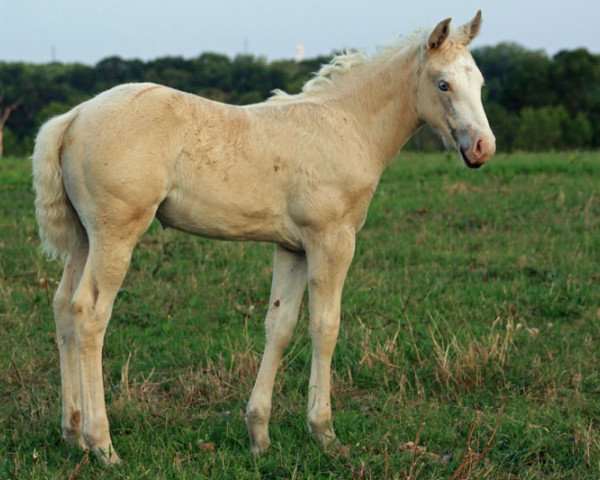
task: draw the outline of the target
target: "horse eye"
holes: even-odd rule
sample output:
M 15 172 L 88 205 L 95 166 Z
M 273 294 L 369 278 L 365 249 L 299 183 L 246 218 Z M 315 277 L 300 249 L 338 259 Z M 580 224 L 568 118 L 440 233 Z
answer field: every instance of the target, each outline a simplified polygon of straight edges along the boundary
M 443 81 L 440 81 L 438 85 L 440 90 L 444 92 L 446 92 L 449 90 L 449 86 L 447 82 Z

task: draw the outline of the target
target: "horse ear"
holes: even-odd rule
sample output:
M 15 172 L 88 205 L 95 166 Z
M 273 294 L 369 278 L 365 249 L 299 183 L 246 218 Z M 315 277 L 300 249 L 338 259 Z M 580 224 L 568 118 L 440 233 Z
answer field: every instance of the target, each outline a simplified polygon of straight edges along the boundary
M 451 18 L 447 18 L 439 23 L 434 29 L 428 39 L 427 44 L 427 49 L 436 49 L 440 47 L 449 35 L 449 25 L 451 21 Z
M 468 23 L 459 28 L 460 30 L 466 46 L 478 35 L 481 25 L 482 21 L 482 14 L 481 10 L 478 10 L 474 18 Z

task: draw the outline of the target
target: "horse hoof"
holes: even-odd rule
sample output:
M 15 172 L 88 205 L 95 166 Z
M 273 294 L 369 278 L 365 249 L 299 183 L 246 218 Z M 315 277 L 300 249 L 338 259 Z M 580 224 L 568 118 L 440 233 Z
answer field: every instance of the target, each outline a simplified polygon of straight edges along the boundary
M 309 428 L 311 433 L 313 437 L 321 446 L 327 450 L 333 449 L 334 450 L 341 446 L 341 442 L 337 438 L 332 426 L 330 422 L 328 422 L 324 425 L 309 424 Z
M 262 440 L 262 441 L 257 442 L 253 442 L 252 441 L 251 450 L 254 456 L 257 456 L 265 452 L 269 448 L 271 443 L 269 438 L 267 437 L 267 438 Z
M 77 434 L 73 434 L 63 433 L 63 439 L 69 444 L 78 448 L 82 450 L 87 450 L 87 447 L 84 439 L 82 434 L 81 433 Z
M 248 430 L 250 436 L 252 453 L 256 456 L 262 453 L 269 448 L 271 442 L 270 441 L 268 429 L 268 415 L 258 413 L 256 410 L 251 410 L 246 413 L 245 419 Z
M 92 450 L 100 463 L 104 466 L 109 467 L 116 466 L 122 463 L 122 461 L 112 446 L 107 449 L 96 448 Z

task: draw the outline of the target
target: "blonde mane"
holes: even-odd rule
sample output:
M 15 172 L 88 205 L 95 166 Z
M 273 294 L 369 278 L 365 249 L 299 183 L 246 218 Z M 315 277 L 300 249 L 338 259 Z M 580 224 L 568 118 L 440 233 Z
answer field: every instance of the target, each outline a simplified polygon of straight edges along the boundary
M 430 27 L 417 30 L 407 37 L 401 37 L 386 45 L 378 47 L 374 55 L 370 56 L 359 50 L 349 50 L 334 56 L 330 62 L 322 65 L 320 69 L 314 74 L 313 78 L 306 82 L 298 94 L 290 94 L 280 89 L 273 90 L 272 95 L 266 102 L 291 101 L 313 97 L 336 88 L 341 81 L 346 81 L 350 73 L 356 73 L 376 63 L 385 63 L 390 59 L 400 54 L 416 53 L 414 58 L 417 65 L 421 63 L 426 47 L 426 40 L 431 31 Z M 454 49 L 458 46 L 465 46 L 464 32 L 459 28 L 452 31 L 444 46 L 444 51 Z

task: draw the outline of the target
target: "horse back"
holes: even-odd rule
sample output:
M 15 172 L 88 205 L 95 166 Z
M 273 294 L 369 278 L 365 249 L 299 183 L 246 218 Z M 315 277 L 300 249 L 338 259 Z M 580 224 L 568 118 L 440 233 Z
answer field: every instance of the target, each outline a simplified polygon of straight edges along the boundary
M 379 173 L 366 171 L 358 160 L 365 149 L 359 138 L 349 130 L 345 132 L 342 118 L 315 104 L 266 103 L 248 107 L 225 105 L 154 84 L 127 84 L 110 90 L 79 106 L 76 118 L 65 135 L 62 154 L 66 190 L 78 210 L 84 211 L 84 217 L 98 218 L 98 212 L 113 211 L 115 203 L 138 212 L 153 205 L 162 224 L 202 236 L 227 239 L 272 241 L 296 249 L 302 248 L 302 229 L 342 220 L 349 215 L 361 225 Z

